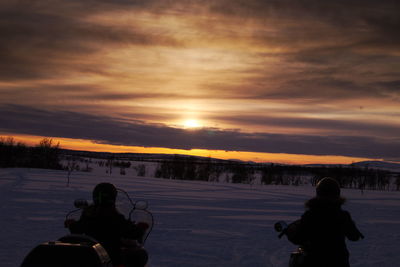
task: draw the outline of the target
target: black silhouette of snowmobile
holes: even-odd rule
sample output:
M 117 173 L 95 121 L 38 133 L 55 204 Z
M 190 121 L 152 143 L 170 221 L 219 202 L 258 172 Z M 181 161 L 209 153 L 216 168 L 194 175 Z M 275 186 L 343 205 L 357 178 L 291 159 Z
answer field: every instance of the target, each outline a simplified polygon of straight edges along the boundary
M 90 236 L 84 235 L 69 234 L 60 238 L 56 241 L 51 241 L 43 243 L 33 248 L 30 252 L 24 259 L 20 267 L 115 267 L 112 263 L 110 258 L 107 252 L 100 243 Z M 133 202 L 129 196 L 125 191 L 118 189 L 118 196 L 116 204 L 118 211 L 125 215 L 126 218 L 135 223 L 144 223 L 149 225 L 140 240 L 132 240 L 137 245 L 143 247 L 154 225 L 154 219 L 152 213 L 147 210 L 149 204 L 145 201 L 139 201 Z M 90 204 L 85 200 L 79 199 L 74 202 L 75 209 L 66 215 L 66 220 L 74 218 L 79 218 L 82 211 Z M 118 265 L 118 267 L 131 267 L 127 265 Z

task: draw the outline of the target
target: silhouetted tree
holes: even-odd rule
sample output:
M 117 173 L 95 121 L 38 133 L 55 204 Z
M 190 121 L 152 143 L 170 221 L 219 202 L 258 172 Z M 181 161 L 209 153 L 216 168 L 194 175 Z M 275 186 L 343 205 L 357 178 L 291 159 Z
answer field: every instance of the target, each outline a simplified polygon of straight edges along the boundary
M 146 175 L 146 165 L 144 164 L 139 164 L 139 165 L 135 167 L 136 173 L 137 171 L 137 176 L 141 176 L 142 177 Z

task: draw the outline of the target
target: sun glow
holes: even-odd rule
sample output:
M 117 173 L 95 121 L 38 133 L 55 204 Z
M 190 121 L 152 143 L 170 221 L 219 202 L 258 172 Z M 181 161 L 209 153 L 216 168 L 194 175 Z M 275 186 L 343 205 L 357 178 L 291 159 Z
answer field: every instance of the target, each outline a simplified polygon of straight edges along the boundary
M 184 127 L 187 128 L 197 128 L 201 127 L 201 125 L 198 120 L 193 119 L 189 119 L 184 122 Z

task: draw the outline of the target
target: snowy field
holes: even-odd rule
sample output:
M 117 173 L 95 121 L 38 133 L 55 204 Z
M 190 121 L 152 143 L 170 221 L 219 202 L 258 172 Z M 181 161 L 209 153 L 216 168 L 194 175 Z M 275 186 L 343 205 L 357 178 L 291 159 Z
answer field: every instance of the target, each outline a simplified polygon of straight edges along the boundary
M 293 221 L 303 213 L 303 203 L 315 193 L 311 186 L 255 186 L 235 184 L 168 180 L 152 178 L 117 176 L 113 177 L 106 174 L 82 173 L 74 172 L 71 177 L 71 185 L 66 187 L 66 172 L 61 171 L 30 169 L 0 169 L 0 238 L 0 266 L 5 267 L 14 267 L 19 266 L 24 257 L 33 247 L 42 242 L 56 239 L 68 232 L 62 227 L 66 213 L 73 208 L 73 199 L 82 198 L 90 199 L 93 187 L 99 182 L 108 181 L 129 192 L 134 199 L 146 199 L 155 217 L 155 227 L 146 244 L 150 257 L 150 267 L 202 266 L 248 267 L 267 266 L 282 267 L 287 266 L 289 254 L 295 247 L 285 239 L 278 239 L 272 225 L 279 220 Z M 390 267 L 399 266 L 400 258 L 400 193 L 365 191 L 363 195 L 358 190 L 343 190 L 343 194 L 349 201 L 344 208 L 350 211 L 359 228 L 367 238 L 358 242 L 348 242 L 352 266 L 373 267 Z

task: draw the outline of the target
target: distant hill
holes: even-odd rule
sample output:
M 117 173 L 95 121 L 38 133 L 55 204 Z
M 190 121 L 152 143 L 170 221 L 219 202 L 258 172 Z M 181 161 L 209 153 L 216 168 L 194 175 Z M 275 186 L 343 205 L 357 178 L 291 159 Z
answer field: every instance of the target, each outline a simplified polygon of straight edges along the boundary
M 237 160 L 225 160 L 213 158 L 197 156 L 188 155 L 180 154 L 163 154 L 141 153 L 122 153 L 102 152 L 82 151 L 63 149 L 61 149 L 62 154 L 69 155 L 92 158 L 106 159 L 111 157 L 116 160 L 122 160 L 145 161 L 156 161 L 169 160 L 173 160 L 179 157 L 179 159 L 193 159 L 200 162 L 207 161 L 218 162 L 222 163 L 237 162 Z
M 349 167 L 353 166 L 359 168 L 379 169 L 394 172 L 399 172 L 400 174 L 400 164 L 398 163 L 389 162 L 381 161 L 361 161 L 363 162 L 358 162 L 350 164 L 309 164 L 303 165 L 301 166 L 310 167 L 338 167 L 340 166 L 345 167 Z
M 400 174 L 400 164 L 398 163 L 389 162 L 381 161 L 363 161 L 361 162 L 354 163 L 349 165 L 352 166 L 354 166 L 362 168 L 367 168 L 365 167 L 376 169 L 386 170 L 394 172 L 399 172 Z

